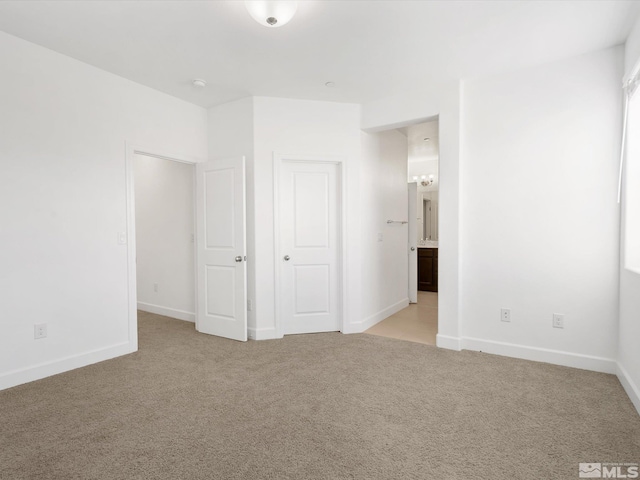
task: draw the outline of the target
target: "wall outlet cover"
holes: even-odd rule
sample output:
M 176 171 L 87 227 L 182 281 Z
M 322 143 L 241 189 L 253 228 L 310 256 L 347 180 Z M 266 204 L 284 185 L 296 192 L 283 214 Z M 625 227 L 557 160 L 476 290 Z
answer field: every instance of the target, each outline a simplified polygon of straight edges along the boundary
M 552 324 L 553 328 L 560 328 L 560 329 L 564 328 L 564 315 L 562 314 L 555 314 L 554 312 L 552 320 Z
M 34 339 L 39 339 L 48 337 L 47 336 L 47 325 L 45 324 L 35 324 L 34 327 Z

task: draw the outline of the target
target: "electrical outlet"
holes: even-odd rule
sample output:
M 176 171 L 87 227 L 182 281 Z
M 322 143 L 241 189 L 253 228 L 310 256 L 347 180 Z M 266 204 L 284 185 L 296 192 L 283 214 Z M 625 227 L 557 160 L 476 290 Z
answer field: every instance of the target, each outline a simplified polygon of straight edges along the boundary
M 34 327 L 34 339 L 39 339 L 46 338 L 47 336 L 47 324 L 35 324 Z
M 156 283 L 153 284 L 153 289 L 156 294 L 158 291 L 158 284 Z
M 554 313 L 553 315 L 552 324 L 553 328 L 560 328 L 560 329 L 564 328 L 564 315 L 562 314 L 558 314 Z
M 510 322 L 511 320 L 511 313 L 510 309 L 501 309 L 501 321 L 506 322 Z
M 253 309 L 253 304 L 252 300 L 248 299 L 247 302 L 247 309 L 248 311 L 252 311 Z
M 377 241 L 379 242 L 383 242 L 383 234 L 384 233 L 380 232 L 378 233 L 377 234 Z

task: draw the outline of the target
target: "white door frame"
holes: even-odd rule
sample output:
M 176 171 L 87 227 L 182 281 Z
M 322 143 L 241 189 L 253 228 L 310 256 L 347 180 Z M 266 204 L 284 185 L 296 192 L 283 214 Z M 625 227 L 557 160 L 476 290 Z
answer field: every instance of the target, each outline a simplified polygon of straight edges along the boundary
M 129 341 L 135 352 L 138 348 L 137 296 L 136 242 L 135 217 L 135 195 L 134 162 L 136 154 L 192 165 L 199 163 L 203 160 L 179 154 L 163 152 L 154 148 L 145 148 L 131 144 L 127 142 L 125 160 L 126 194 L 126 230 L 127 256 L 127 277 Z M 197 249 L 197 239 L 194 237 L 194 285 L 197 285 L 196 253 Z M 194 193 L 193 204 L 194 226 L 196 213 L 195 197 Z M 197 286 L 195 292 L 195 305 L 197 311 Z M 193 177 L 193 187 L 195 193 L 195 167 Z
M 345 295 L 347 282 L 346 249 L 346 234 L 347 230 L 346 213 L 346 187 L 347 181 L 344 157 L 335 155 L 305 154 L 285 154 L 274 152 L 273 157 L 274 227 L 274 288 L 275 294 L 274 303 L 276 336 L 281 339 L 284 335 L 284 326 L 280 314 L 281 310 L 280 239 L 280 174 L 282 162 L 321 163 L 328 163 L 337 165 L 337 178 L 340 183 L 338 203 L 338 213 L 340 217 L 338 224 L 340 229 L 339 236 L 338 265 L 340 269 L 339 277 L 340 281 L 338 287 L 339 307 L 341 314 L 340 331 L 344 332 L 346 320 L 346 310 L 347 300 Z

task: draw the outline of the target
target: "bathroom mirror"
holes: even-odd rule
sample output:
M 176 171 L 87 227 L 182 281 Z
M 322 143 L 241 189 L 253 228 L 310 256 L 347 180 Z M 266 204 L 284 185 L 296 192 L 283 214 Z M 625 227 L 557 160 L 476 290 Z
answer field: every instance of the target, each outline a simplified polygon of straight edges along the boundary
M 420 217 L 418 233 L 419 237 L 418 240 L 429 241 L 438 241 L 438 191 L 428 191 L 420 192 L 419 188 L 418 195 Z

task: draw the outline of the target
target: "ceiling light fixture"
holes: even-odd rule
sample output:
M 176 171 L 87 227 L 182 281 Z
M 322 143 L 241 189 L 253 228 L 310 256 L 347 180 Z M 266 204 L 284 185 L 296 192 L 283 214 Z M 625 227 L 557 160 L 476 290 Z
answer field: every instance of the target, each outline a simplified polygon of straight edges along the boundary
M 331 88 L 335 87 L 335 82 L 329 81 L 330 82 L 326 82 L 325 85 L 326 87 Z
M 195 87 L 200 89 L 205 87 L 206 85 L 206 81 L 202 79 L 193 79 L 192 84 Z
M 422 175 L 420 178 L 420 184 L 424 187 L 426 187 L 434 184 L 434 175 L 430 174 L 427 179 L 427 175 Z M 417 176 L 413 176 L 413 180 L 414 182 L 418 182 L 419 177 Z
M 297 1 L 291 0 L 245 0 L 245 6 L 252 17 L 260 24 L 267 27 L 279 27 L 289 22 L 296 12 L 297 8 Z

